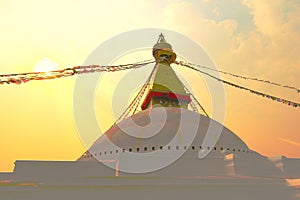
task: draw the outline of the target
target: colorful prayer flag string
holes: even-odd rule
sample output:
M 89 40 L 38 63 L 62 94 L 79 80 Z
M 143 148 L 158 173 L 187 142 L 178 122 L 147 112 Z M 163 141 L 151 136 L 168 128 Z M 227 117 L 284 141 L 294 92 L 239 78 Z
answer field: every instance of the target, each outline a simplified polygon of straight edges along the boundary
M 90 65 L 86 66 L 77 66 L 70 68 L 65 68 L 65 69 L 46 72 L 32 72 L 24 73 L 4 74 L 0 75 L 0 85 L 7 84 L 18 84 L 26 83 L 33 80 L 47 80 L 65 77 L 73 76 L 77 74 L 82 74 L 100 72 L 112 72 L 125 70 L 130 69 L 138 68 L 156 62 L 152 60 L 146 60 L 140 62 L 129 64 L 120 65 L 112 66 Z M 176 64 L 190 68 L 208 76 L 216 80 L 239 89 L 245 90 L 257 95 L 291 106 L 296 107 L 300 107 L 300 104 L 292 101 L 287 100 L 270 95 L 254 90 L 236 84 L 216 77 L 193 66 L 188 63 L 185 63 L 181 61 L 177 62 L 176 60 L 175 64 Z M 260 79 L 245 77 L 209 68 L 205 68 L 209 69 L 241 78 L 254 80 L 261 81 L 267 83 L 284 87 L 297 90 L 298 93 L 300 90 L 294 87 L 283 85 L 277 83 L 264 80 Z
M 28 81 L 37 80 L 47 80 L 65 77 L 73 76 L 77 74 L 82 74 L 100 72 L 112 72 L 125 70 L 130 69 L 139 68 L 141 67 L 156 62 L 152 60 L 146 60 L 140 62 L 129 64 L 120 65 L 112 66 L 90 65 L 86 66 L 77 66 L 70 68 L 65 68 L 65 69 L 46 72 L 32 72 L 24 73 L 4 74 L 0 75 L 0 85 L 7 84 L 18 84 L 27 83 Z
M 298 93 L 300 93 L 300 89 L 293 86 L 285 85 L 278 83 L 267 80 L 257 78 L 253 77 L 248 77 L 231 73 L 229 72 L 224 71 L 215 69 L 201 65 L 198 65 L 190 63 L 186 63 L 182 61 L 177 61 L 176 64 L 185 64 L 190 65 L 194 67 L 205 69 L 218 72 L 224 74 L 229 75 L 234 77 L 243 79 L 247 80 L 251 80 L 261 82 L 268 84 L 271 84 L 276 86 L 290 89 L 296 91 Z
M 188 64 L 181 62 L 176 62 L 174 63 L 191 69 L 192 69 L 208 76 L 216 80 L 231 86 L 236 88 L 248 91 L 252 93 L 272 100 L 275 101 L 297 108 L 299 108 L 300 106 L 300 104 L 295 102 L 284 99 L 267 94 L 254 90 L 247 88 L 243 86 L 241 86 L 231 82 L 218 78 L 206 72 L 202 71 L 201 70 L 194 67 Z

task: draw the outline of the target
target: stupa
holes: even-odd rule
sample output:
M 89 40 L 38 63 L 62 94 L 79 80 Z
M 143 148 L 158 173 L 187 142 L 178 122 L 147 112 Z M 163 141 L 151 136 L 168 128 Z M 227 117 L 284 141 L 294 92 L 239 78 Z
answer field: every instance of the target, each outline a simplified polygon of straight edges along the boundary
M 241 199 L 247 199 L 245 193 L 258 198 L 263 197 L 270 199 L 286 199 L 287 193 L 285 189 L 286 183 L 286 178 L 300 178 L 300 160 L 283 157 L 273 160 L 260 154 L 251 148 L 237 135 L 221 124 L 209 117 L 200 104 L 201 114 L 190 108 L 194 108 L 192 95 L 180 80 L 170 65 L 176 60 L 176 54 L 169 43 L 167 43 L 163 35 L 160 35 L 158 41 L 153 48 L 153 55 L 156 61 L 152 74 L 149 78 L 149 87 L 146 91 L 140 105 L 141 111 L 118 121 L 95 141 L 90 148 L 75 161 L 16 161 L 14 172 L 10 174 L 0 174 L 0 180 L 8 180 L 15 183 L 33 183 L 33 189 L 40 188 L 41 196 L 48 193 L 48 189 L 60 191 L 67 186 L 71 189 L 70 198 L 75 199 L 81 195 L 85 196 L 92 193 L 103 197 L 116 198 L 132 197 L 131 193 L 124 193 L 117 188 L 122 187 L 134 187 L 135 194 L 148 195 L 143 198 L 148 199 L 155 197 L 161 199 L 161 194 L 172 194 L 172 199 L 181 199 L 187 195 L 207 197 L 211 199 L 218 199 L 224 197 L 228 199 L 236 198 Z M 171 193 L 169 189 L 161 190 L 154 194 L 150 194 L 148 190 L 139 190 L 140 186 L 152 188 L 156 186 L 160 188 L 171 188 Z M 214 185 L 221 189 L 215 193 L 206 185 Z M 257 191 L 263 188 L 261 193 L 255 194 L 250 191 Z M 111 187 L 117 189 L 111 190 L 106 189 Z M 24 187 L 16 186 L 17 190 Z M 187 192 L 186 187 L 192 187 Z
M 202 175 L 245 176 L 264 176 L 283 177 L 282 171 L 271 162 L 267 157 L 263 156 L 251 149 L 234 133 L 206 115 L 197 113 L 188 109 L 191 100 L 190 95 L 186 90 L 184 85 L 177 76 L 170 64 L 174 62 L 176 57 L 171 45 L 167 43 L 162 33 L 154 46 L 152 52 L 156 62 L 150 88 L 147 92 L 141 106 L 142 111 L 130 116 L 115 124 L 100 137 L 78 160 L 80 162 L 100 162 L 113 170 L 108 175 L 126 176 L 139 174 L 153 176 L 198 176 Z M 205 137 L 213 137 L 212 129 L 216 131 L 221 131 L 220 135 L 215 142 L 205 143 Z

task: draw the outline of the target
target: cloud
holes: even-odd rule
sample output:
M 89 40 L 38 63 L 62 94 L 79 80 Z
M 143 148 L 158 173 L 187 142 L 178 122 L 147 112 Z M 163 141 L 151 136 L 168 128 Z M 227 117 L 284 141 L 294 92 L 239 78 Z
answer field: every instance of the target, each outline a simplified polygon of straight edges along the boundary
M 272 79 L 285 83 L 291 82 L 295 84 L 300 76 L 300 72 L 297 68 L 300 63 L 299 57 L 300 45 L 300 41 L 299 37 L 300 33 L 300 4 L 295 1 L 291 1 L 275 0 L 272 4 L 259 0 L 245 0 L 242 2 L 235 1 L 229 9 L 225 6 L 219 6 L 214 1 L 210 1 L 208 5 L 196 3 L 185 1 L 177 1 L 168 5 L 165 9 L 162 22 L 167 26 L 194 38 L 198 43 L 203 45 L 216 62 L 228 67 L 227 69 L 236 72 L 248 74 L 253 76 L 262 75 Z M 228 13 L 228 9 L 235 10 L 236 8 L 248 12 L 251 18 L 246 17 L 242 20 L 237 19 L 232 16 L 226 15 L 221 19 L 217 17 L 208 17 L 203 8 L 214 9 L 218 8 L 218 13 Z M 238 29 L 243 23 L 254 24 L 248 31 Z
M 243 3 L 249 8 L 251 13 L 252 13 L 254 22 L 258 30 L 262 33 L 270 36 L 280 32 L 280 28 L 284 22 L 285 21 L 284 17 L 285 13 L 283 11 L 285 5 L 283 0 L 276 0 L 272 1 L 272 3 L 264 1 L 258 0 L 260 1 L 254 0 L 252 1 L 248 0 L 244 0 Z
M 300 33 L 300 17 L 298 13 L 300 13 L 300 4 L 295 1 L 291 1 L 287 2 L 282 0 L 275 0 L 270 3 L 265 1 L 257 0 L 251 1 L 247 0 L 242 1 L 248 8 L 252 15 L 254 25 L 255 23 L 256 28 L 247 34 L 243 39 L 239 41 L 240 44 L 235 53 L 239 54 L 245 58 L 250 55 L 253 55 L 253 59 L 247 59 L 248 63 L 255 66 L 255 70 L 260 70 L 264 74 L 284 83 L 292 82 L 292 83 L 296 84 L 300 75 L 298 68 L 300 64 L 300 60 L 298 55 L 300 50 L 300 41 L 299 37 Z
M 228 51 L 228 48 L 231 48 L 234 43 L 232 40 L 232 37 L 238 25 L 236 20 L 232 19 L 225 19 L 217 21 L 213 19 L 208 19 L 205 12 L 200 9 L 198 4 L 185 1 L 179 1 L 168 5 L 164 11 L 163 22 L 166 26 L 173 25 L 173 30 L 178 31 L 189 36 L 195 40 L 205 48 L 210 54 L 218 56 L 222 56 L 222 53 Z
M 296 142 L 292 140 L 279 137 L 278 138 L 278 139 L 284 142 L 288 143 L 292 145 L 299 146 L 300 148 L 300 143 L 298 142 Z
M 212 11 L 212 12 L 215 16 L 219 17 L 221 14 L 220 10 L 218 8 L 214 8 Z

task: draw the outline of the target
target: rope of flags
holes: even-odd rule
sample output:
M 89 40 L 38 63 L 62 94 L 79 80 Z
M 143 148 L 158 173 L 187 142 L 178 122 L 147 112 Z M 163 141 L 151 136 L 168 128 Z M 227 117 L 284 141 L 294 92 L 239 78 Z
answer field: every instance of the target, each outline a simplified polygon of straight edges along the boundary
M 191 91 L 184 85 L 184 88 L 189 95 L 190 93 L 191 101 L 192 99 L 191 103 L 190 101 L 192 109 L 196 112 L 203 114 L 208 117 L 209 117 L 208 113 L 206 112 L 204 108 L 192 93 L 193 92 L 189 92 Z
M 153 79 L 155 72 L 157 69 L 158 65 L 155 65 L 155 66 L 151 72 L 148 78 L 142 87 L 139 91 L 137 95 L 136 95 L 134 99 L 126 109 L 115 122 L 116 123 L 124 119 L 130 115 L 131 113 L 131 115 L 135 114 L 138 108 L 139 106 L 140 108 L 140 103 L 143 98 L 144 95 L 146 91 L 150 86 L 150 83 Z
M 248 91 L 259 96 L 261 96 L 287 105 L 290 106 L 297 108 L 299 108 L 300 106 L 300 104 L 295 102 L 284 99 L 271 95 L 267 94 L 254 90 L 247 88 L 243 86 L 241 86 L 231 82 L 218 78 L 210 74 L 192 66 L 188 64 L 181 62 L 176 62 L 176 64 L 192 69 L 208 76 L 214 79 L 223 83 L 239 89 Z
M 156 62 L 151 59 L 152 60 L 147 60 L 135 63 L 112 66 L 91 65 L 85 66 L 77 66 L 70 68 L 65 68 L 65 69 L 46 72 L 32 72 L 24 73 L 4 74 L 0 75 L 0 85 L 7 84 L 17 84 L 19 85 L 23 83 L 26 83 L 33 80 L 47 80 L 60 78 L 65 77 L 73 76 L 79 74 L 84 74 L 98 72 L 112 72 L 125 70 L 130 69 L 139 68 L 141 67 Z
M 268 84 L 270 84 L 281 87 L 290 89 L 296 91 L 298 93 L 300 93 L 300 89 L 293 86 L 285 85 L 278 83 L 267 80 L 257 78 L 253 77 L 248 77 L 231 73 L 229 72 L 224 71 L 215 69 L 201 65 L 198 65 L 190 63 L 186 63 L 182 61 L 177 61 L 174 63 L 179 64 L 185 64 L 190 65 L 194 67 L 205 69 L 218 72 L 224 74 L 229 75 L 234 77 L 243 79 L 247 80 L 251 80 L 261 82 Z
M 22 73 L 4 74 L 0 74 L 0 85 L 9 84 L 19 84 L 26 83 L 33 80 L 47 80 L 73 76 L 79 74 L 83 74 L 99 72 L 113 72 L 125 70 L 138 68 L 156 62 L 152 59 L 129 64 L 117 65 L 111 66 L 93 65 L 81 66 L 77 66 L 70 68 L 65 68 L 65 69 L 46 72 L 34 72 Z M 203 68 L 219 72 L 225 74 L 240 78 L 258 81 L 275 85 L 295 90 L 296 90 L 299 94 L 300 90 L 295 87 L 290 86 L 286 85 L 282 85 L 277 83 L 261 79 L 254 78 L 238 75 L 223 71 L 217 70 L 207 67 L 199 65 L 195 65 L 190 63 L 186 63 L 182 61 L 175 61 L 174 63 L 194 70 L 206 75 L 216 80 L 233 87 L 251 92 L 253 94 L 267 98 L 296 108 L 300 106 L 300 104 L 295 102 L 264 93 L 242 86 L 236 84 L 216 77 L 210 74 L 199 69 L 199 68 Z M 141 99 L 145 91 L 149 85 L 149 82 L 153 75 L 154 71 L 153 71 L 143 87 L 140 92 L 133 106 L 135 108 L 134 111 L 135 112 L 137 108 L 135 107 Z M 127 111 L 131 112 L 133 108 Z

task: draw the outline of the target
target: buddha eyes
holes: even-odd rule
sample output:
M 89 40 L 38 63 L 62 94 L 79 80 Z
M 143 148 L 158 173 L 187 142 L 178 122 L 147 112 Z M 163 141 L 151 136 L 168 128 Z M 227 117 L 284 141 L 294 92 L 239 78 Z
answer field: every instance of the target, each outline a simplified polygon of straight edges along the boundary
M 160 57 L 163 58 L 169 58 L 169 60 L 172 56 L 173 55 L 161 54 Z

